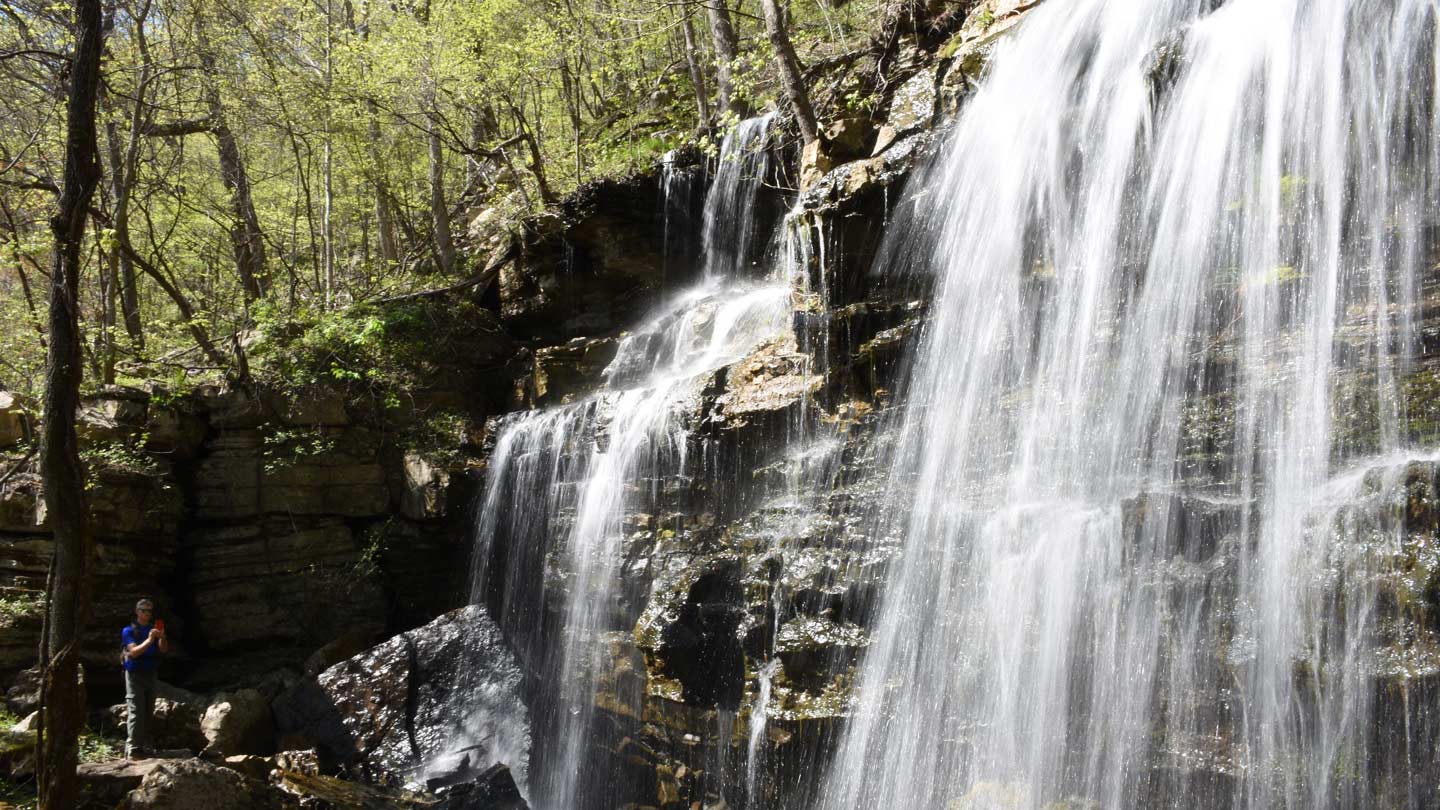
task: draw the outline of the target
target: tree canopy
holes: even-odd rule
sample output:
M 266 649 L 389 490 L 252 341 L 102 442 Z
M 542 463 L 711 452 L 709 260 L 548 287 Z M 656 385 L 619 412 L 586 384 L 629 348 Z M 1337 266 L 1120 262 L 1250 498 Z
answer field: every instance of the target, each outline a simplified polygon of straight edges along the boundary
M 759 2 L 722 0 L 106 0 L 97 129 L 103 175 L 81 249 L 80 322 L 87 384 L 188 380 L 234 371 L 235 350 L 248 332 L 278 322 L 314 322 L 349 305 L 453 282 L 475 272 L 479 260 L 464 249 L 468 224 L 480 210 L 495 209 L 505 223 L 540 210 L 588 180 L 652 165 L 663 152 L 686 143 L 713 146 L 709 140 L 740 116 L 784 102 Z M 50 218 L 63 181 L 66 89 L 74 36 L 69 4 L 46 0 L 0 0 L 0 169 L 0 388 L 35 395 L 44 373 Z M 881 0 L 794 0 L 782 13 L 800 61 L 813 65 L 851 51 L 866 37 Z

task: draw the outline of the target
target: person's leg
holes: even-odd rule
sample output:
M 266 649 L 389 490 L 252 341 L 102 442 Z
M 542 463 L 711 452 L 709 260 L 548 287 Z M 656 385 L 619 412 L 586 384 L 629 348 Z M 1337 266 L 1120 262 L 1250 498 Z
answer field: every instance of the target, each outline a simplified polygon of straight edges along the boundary
M 126 735 L 125 754 L 128 759 L 136 753 L 136 749 L 139 744 L 139 736 L 141 728 L 142 690 L 139 677 L 142 673 L 128 670 L 124 672 L 125 680 L 126 706 Z
M 158 672 L 152 670 L 138 674 L 142 675 L 143 690 L 142 709 L 141 713 L 142 723 L 140 738 L 140 745 L 148 752 L 155 747 L 151 736 L 153 725 L 153 715 L 157 689 Z

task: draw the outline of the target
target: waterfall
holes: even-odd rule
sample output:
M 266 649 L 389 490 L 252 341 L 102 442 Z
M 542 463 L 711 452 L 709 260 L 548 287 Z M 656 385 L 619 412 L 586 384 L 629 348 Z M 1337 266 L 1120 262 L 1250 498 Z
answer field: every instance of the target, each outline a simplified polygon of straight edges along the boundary
M 747 258 L 757 247 L 756 232 L 757 217 L 752 209 L 767 172 L 769 154 L 763 147 L 774 119 L 773 113 L 741 121 L 722 143 L 716 176 L 705 203 L 702 227 L 702 246 L 705 276 L 710 280 L 732 278 L 743 275 Z
M 1424 457 L 1402 395 L 1421 348 L 1413 317 L 1435 258 L 1433 211 L 1437 197 L 1436 8 L 1427 0 L 1052 1 L 1038 6 L 1000 46 L 934 167 L 924 176 L 893 254 L 934 275 L 937 294 L 907 381 L 891 465 L 892 504 L 869 535 L 904 537 L 877 608 L 851 720 L 831 765 L 822 803 L 825 810 L 873 808 L 1218 808 L 1351 809 L 1434 806 L 1407 770 L 1434 758 L 1433 750 L 1374 731 L 1382 676 L 1435 675 L 1434 660 L 1393 667 L 1386 657 L 1411 655 L 1404 640 L 1388 638 L 1381 589 L 1402 572 L 1404 500 L 1389 495 Z
M 700 394 L 714 371 L 745 356 L 751 349 L 789 329 L 791 308 L 789 280 L 748 271 L 745 257 L 752 251 L 754 195 L 765 175 L 769 116 L 742 122 L 722 145 L 717 176 L 704 204 L 705 272 L 697 286 L 674 296 L 620 342 L 600 392 L 580 402 L 505 417 L 500 425 L 478 518 L 472 600 L 489 604 L 522 658 L 534 669 L 540 692 L 527 792 L 533 807 L 544 810 L 604 805 L 613 774 L 595 772 L 589 763 L 597 721 L 596 704 L 613 676 L 612 642 L 624 637 L 636 620 L 621 583 L 628 535 L 641 525 L 657 530 L 684 519 L 669 500 L 668 483 L 688 473 Z M 727 739 L 733 715 L 720 714 L 717 727 Z M 637 707 L 644 695 L 624 694 L 616 699 Z

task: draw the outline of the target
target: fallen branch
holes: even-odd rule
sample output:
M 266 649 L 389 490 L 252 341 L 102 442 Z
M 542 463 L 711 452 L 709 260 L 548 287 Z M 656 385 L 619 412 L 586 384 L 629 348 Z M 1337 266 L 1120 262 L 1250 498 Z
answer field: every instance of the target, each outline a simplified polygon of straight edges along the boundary
M 6 482 L 27 465 L 37 452 L 37 446 L 32 445 L 26 455 L 7 471 L 4 475 L 0 475 L 0 486 L 3 486 Z

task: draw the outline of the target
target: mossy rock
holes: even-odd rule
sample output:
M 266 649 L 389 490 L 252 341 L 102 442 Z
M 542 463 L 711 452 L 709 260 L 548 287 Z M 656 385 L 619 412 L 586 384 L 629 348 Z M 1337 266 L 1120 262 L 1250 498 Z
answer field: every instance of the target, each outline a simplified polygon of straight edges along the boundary
M 27 776 L 34 772 L 37 743 L 37 734 L 33 731 L 16 731 L 7 729 L 0 733 L 0 776 L 12 778 Z

